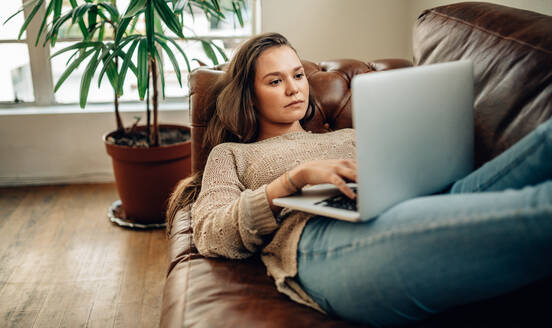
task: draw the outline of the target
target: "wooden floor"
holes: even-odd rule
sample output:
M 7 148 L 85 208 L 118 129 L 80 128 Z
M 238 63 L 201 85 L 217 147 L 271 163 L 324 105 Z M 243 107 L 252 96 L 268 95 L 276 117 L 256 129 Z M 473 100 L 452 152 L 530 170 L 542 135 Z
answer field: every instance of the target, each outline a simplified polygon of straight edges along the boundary
M 0 188 L 0 327 L 158 327 L 162 292 L 167 265 L 166 249 L 167 245 L 164 230 L 146 231 L 131 231 L 114 225 L 106 218 L 107 210 L 111 203 L 118 198 L 114 185 L 110 184 L 35 187 Z

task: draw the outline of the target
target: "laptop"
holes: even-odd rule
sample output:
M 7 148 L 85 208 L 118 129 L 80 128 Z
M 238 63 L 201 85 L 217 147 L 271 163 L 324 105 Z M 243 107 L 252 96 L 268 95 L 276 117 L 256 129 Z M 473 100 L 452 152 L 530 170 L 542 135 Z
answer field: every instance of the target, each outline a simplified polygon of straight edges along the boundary
M 474 150 L 473 87 L 473 69 L 470 61 L 457 61 L 357 75 L 352 80 L 352 95 L 353 125 L 356 135 L 357 171 L 357 183 L 349 185 L 356 189 L 357 197 L 352 201 L 331 184 L 318 185 L 305 187 L 300 194 L 274 199 L 273 203 L 278 206 L 352 222 L 368 221 L 397 204 L 406 200 L 442 191 L 455 181 L 465 176 L 473 170 Z

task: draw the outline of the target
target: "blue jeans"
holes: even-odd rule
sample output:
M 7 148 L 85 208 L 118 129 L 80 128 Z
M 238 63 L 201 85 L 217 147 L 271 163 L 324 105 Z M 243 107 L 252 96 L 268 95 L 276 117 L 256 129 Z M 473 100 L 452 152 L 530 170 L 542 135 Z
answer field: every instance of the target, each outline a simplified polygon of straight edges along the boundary
M 552 276 L 552 118 L 502 154 L 453 185 L 448 193 L 418 198 L 403 202 L 384 212 L 377 219 L 363 223 L 350 223 L 317 216 L 308 222 L 302 234 L 297 251 L 298 273 L 296 279 L 311 297 L 330 314 L 353 321 L 367 323 L 377 326 L 393 326 L 409 323 L 456 306 L 497 296 L 520 288 L 533 282 Z

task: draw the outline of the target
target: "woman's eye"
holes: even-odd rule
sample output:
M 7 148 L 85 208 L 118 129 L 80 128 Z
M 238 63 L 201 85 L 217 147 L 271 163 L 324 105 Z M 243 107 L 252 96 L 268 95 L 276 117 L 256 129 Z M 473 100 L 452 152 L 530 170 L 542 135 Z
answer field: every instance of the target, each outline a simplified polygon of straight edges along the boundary
M 282 81 L 278 79 L 279 80 L 274 80 L 270 82 L 270 85 L 276 86 L 277 85 Z
M 295 75 L 296 80 L 297 79 L 301 79 L 304 75 L 304 73 L 299 73 Z

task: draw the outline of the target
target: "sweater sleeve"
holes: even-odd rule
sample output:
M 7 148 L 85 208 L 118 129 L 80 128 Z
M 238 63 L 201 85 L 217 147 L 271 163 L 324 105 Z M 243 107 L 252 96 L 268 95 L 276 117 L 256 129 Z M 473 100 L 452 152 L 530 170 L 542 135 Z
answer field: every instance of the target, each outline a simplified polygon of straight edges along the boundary
M 194 243 L 201 254 L 208 257 L 223 257 L 237 259 L 249 257 L 263 246 L 267 237 L 279 227 L 269 206 L 264 185 L 255 190 L 248 189 L 240 182 L 237 172 L 236 160 L 232 151 L 223 145 L 219 145 L 212 150 L 207 161 L 204 172 L 201 192 L 192 209 L 192 218 Z

